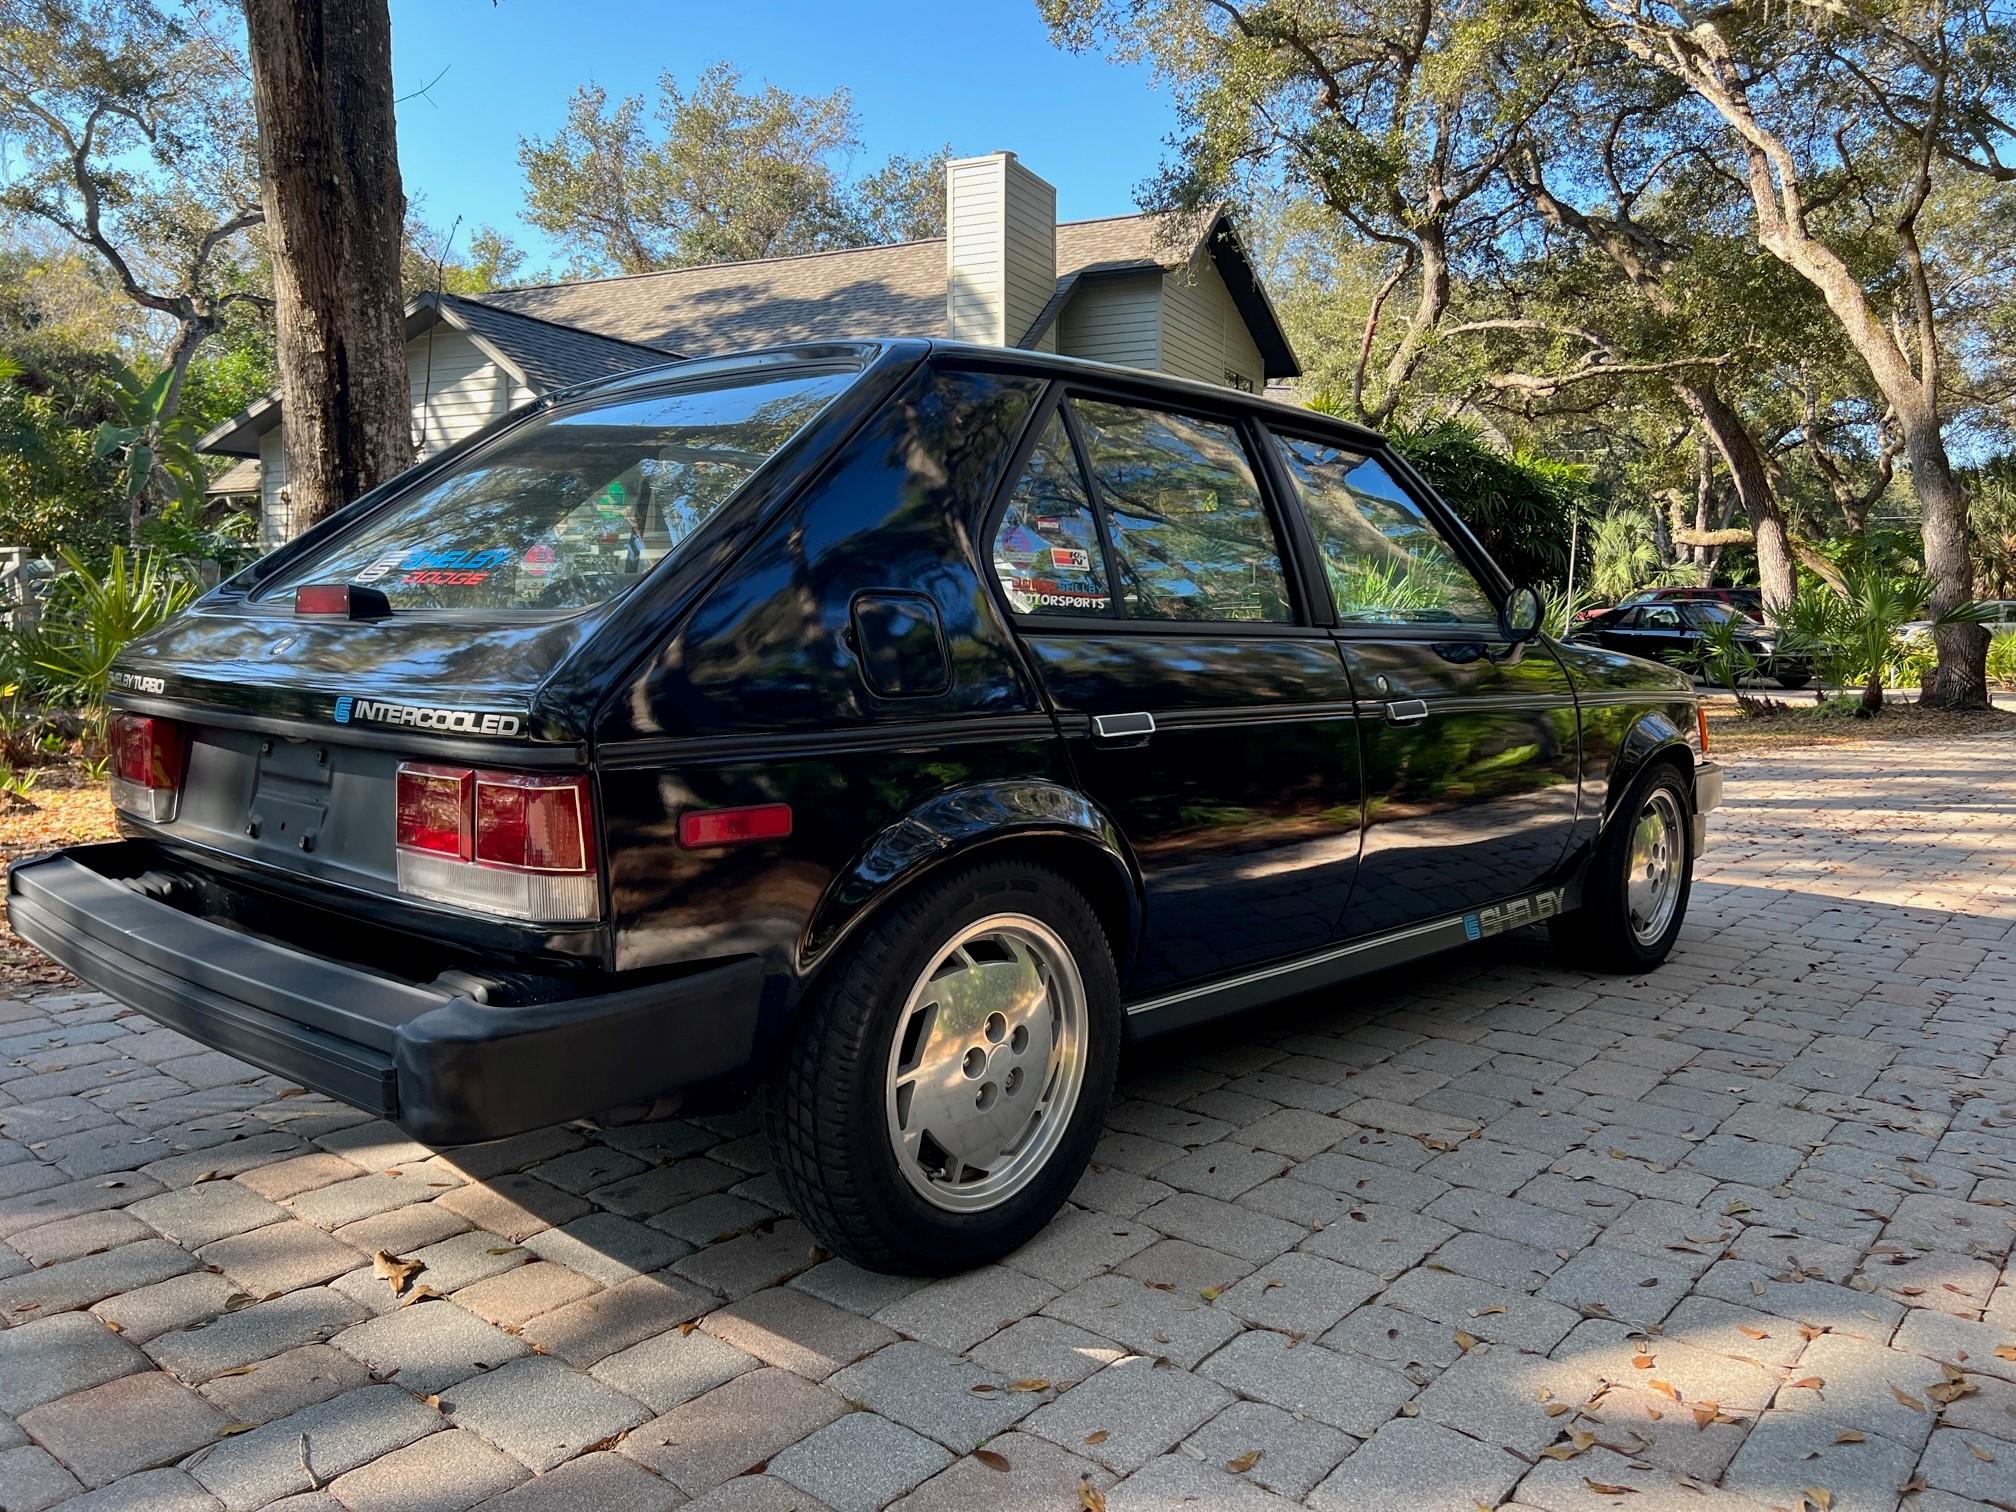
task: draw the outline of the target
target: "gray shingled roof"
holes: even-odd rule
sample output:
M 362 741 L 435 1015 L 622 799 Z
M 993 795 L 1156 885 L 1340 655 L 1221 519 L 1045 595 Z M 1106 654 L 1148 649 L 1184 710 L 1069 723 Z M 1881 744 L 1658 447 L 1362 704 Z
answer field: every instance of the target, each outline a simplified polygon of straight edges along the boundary
M 497 291 L 481 296 L 482 303 L 611 337 L 697 356 L 790 342 L 855 337 L 944 337 L 946 333 L 946 247 L 940 238 L 893 245 Z M 1060 287 L 1086 272 L 1181 266 L 1196 248 L 1202 228 L 1151 214 L 1058 224 L 1057 261 Z
M 445 321 L 466 330 L 516 369 L 537 393 L 677 360 L 681 353 L 600 334 L 466 297 L 445 295 L 424 297 L 420 305 L 437 304 Z

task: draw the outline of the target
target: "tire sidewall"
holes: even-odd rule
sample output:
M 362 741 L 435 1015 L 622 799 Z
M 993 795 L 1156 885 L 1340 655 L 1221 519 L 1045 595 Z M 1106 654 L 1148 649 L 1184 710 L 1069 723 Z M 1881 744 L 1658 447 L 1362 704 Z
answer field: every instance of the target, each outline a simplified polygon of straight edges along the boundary
M 861 1195 L 884 1231 L 916 1234 L 918 1269 L 962 1270 L 1012 1249 L 1041 1231 L 1075 1186 L 1099 1137 L 1117 1068 L 1122 1019 L 1110 945 L 1095 913 L 1079 893 L 1047 869 L 1006 862 L 980 866 L 952 879 L 906 919 L 885 921 L 879 931 L 896 935 L 887 951 L 856 953 L 846 966 L 852 989 L 873 1005 L 863 1026 L 862 1069 L 844 1118 L 853 1148 L 837 1156 L 857 1162 L 867 1177 Z M 981 918 L 1014 912 L 1037 919 L 1053 930 L 1071 953 L 1081 981 L 1087 1010 L 1086 1064 L 1066 1133 L 1030 1182 L 998 1207 L 957 1214 L 934 1206 L 912 1188 L 897 1161 L 888 1126 L 886 1072 L 899 1019 L 912 987 L 955 933 Z

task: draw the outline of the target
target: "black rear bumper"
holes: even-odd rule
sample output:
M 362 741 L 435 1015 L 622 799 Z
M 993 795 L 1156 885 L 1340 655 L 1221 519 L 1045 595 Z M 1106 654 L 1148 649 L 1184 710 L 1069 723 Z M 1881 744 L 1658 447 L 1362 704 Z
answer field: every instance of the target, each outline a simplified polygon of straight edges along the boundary
M 203 1043 L 390 1120 L 430 1145 L 493 1139 L 731 1076 L 747 1066 L 753 1050 L 764 977 L 755 958 L 733 959 L 669 981 L 524 1006 L 499 1006 L 407 983 L 188 914 L 116 878 L 137 869 L 117 862 L 128 841 L 38 856 L 14 864 L 8 876 L 8 909 L 14 931 L 90 985 Z

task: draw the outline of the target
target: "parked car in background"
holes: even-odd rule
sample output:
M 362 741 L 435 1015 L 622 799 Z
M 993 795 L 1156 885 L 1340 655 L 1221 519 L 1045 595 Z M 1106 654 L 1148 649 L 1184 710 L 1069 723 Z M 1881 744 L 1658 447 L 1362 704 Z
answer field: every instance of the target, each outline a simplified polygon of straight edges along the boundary
M 1630 607 L 1642 604 L 1704 601 L 1721 603 L 1739 610 L 1753 618 L 1761 618 L 1763 606 L 1761 589 L 1753 587 L 1693 587 L 1676 586 L 1642 589 L 1626 597 L 1618 607 Z
M 1986 616 L 1978 623 L 1993 636 L 2016 633 L 2016 599 L 1992 599 L 1981 601 Z M 1934 623 L 1929 620 L 1915 620 L 1902 625 L 1900 632 L 1907 640 L 1920 641 L 1930 638 Z
M 1651 601 L 1607 611 L 1576 627 L 1571 638 L 1690 670 L 1701 666 L 1704 640 L 1710 629 L 1734 618 L 1738 627 L 1738 645 L 1756 659 L 1760 671 L 1787 689 L 1803 688 L 1813 677 L 1809 658 L 1777 652 L 1777 631 L 1719 601 L 1692 599 Z
M 646 371 L 541 399 L 468 443 L 423 463 L 251 566 L 123 655 L 113 675 L 114 799 L 126 839 L 16 863 L 8 876 L 12 927 L 93 985 L 206 1043 L 390 1119 L 432 1144 L 484 1140 L 676 1093 L 691 1112 L 757 1101 L 783 1190 L 827 1249 L 882 1270 L 944 1272 L 992 1260 L 1029 1240 L 1067 1199 L 1099 1138 L 1122 1044 L 1543 921 L 1582 968 L 1643 973 L 1668 956 L 1686 913 L 1693 864 L 1723 785 L 1689 680 L 1666 667 L 1540 635 L 1538 595 L 1507 580 L 1451 508 L 1375 433 L 1228 389 L 1022 351 L 912 341 L 803 345 Z

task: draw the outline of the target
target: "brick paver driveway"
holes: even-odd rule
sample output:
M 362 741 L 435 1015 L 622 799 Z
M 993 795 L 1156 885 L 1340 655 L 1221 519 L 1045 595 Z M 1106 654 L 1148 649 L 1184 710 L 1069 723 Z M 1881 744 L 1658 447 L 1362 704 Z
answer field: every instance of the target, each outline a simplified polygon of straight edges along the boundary
M 1538 941 L 1519 939 L 1160 1047 L 1134 1061 L 1078 1204 L 1008 1264 L 933 1285 L 868 1275 L 812 1252 L 739 1120 L 540 1133 L 442 1155 L 88 996 L 0 1003 L 0 1506 L 183 1507 L 398 1508 L 769 1509 L 1214 1508 L 1742 1507 L 2016 1506 L 2016 1282 L 2004 1281 L 2016 1200 L 2016 742 L 1988 739 L 1741 762 L 1677 957 L 1649 979 L 1590 979 L 1552 967 Z M 377 1251 L 425 1263 L 400 1297 L 371 1262 Z

